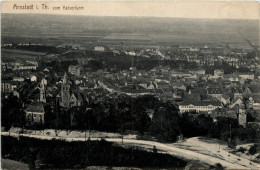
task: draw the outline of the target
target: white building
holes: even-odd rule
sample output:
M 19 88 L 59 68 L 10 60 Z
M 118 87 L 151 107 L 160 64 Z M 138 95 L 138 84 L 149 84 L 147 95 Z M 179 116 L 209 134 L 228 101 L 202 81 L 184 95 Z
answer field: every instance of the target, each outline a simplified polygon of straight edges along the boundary
M 32 82 L 36 82 L 37 80 L 37 76 L 36 75 L 32 75 L 31 74 L 30 79 Z
M 13 81 L 23 82 L 24 80 L 24 78 L 22 77 L 13 77 Z
M 218 69 L 214 70 L 214 77 L 219 78 L 217 77 L 221 77 L 222 78 L 224 74 L 224 70 L 222 69 Z
M 214 110 L 218 108 L 222 108 L 222 106 L 220 102 L 214 101 L 184 101 L 183 103 L 179 104 L 179 107 L 180 113 L 189 112 L 195 111 L 196 112 L 207 112 L 209 113 Z
M 68 72 L 73 75 L 79 76 L 80 74 L 81 67 L 79 66 L 70 65 L 68 69 Z
M 94 51 L 98 51 L 102 52 L 106 50 L 105 49 L 103 46 L 96 46 L 95 48 L 94 46 Z
M 238 77 L 246 80 L 247 79 L 254 80 L 254 73 L 250 72 L 246 72 L 248 73 L 239 73 Z

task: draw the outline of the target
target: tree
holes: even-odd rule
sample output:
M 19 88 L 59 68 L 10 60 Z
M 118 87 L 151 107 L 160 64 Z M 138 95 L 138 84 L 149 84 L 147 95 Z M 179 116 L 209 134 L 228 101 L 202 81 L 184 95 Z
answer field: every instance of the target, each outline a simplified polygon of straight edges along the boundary
M 128 117 L 128 113 L 126 113 L 130 110 L 129 109 L 125 104 L 126 103 L 122 103 L 120 106 L 119 110 L 118 110 L 119 112 L 120 126 L 119 130 L 122 136 L 122 145 L 123 143 L 123 138 L 126 128 L 126 124 Z
M 252 155 L 256 154 L 257 152 L 257 146 L 255 143 L 254 145 L 250 147 L 249 151 L 250 157 L 250 165 L 251 163 Z
M 177 140 L 177 136 L 180 135 L 180 117 L 175 106 L 170 103 L 163 103 L 159 105 L 158 106 L 155 110 L 154 115 L 152 120 L 150 129 L 150 133 L 154 136 L 160 141 L 165 142 L 170 142 L 175 141 Z
M 6 127 L 8 130 L 11 126 L 15 125 L 14 126 L 22 127 L 25 126 L 25 113 L 22 108 L 22 104 L 19 102 L 18 98 L 11 93 L 7 98 L 2 98 L 1 114 L 2 122 L 2 126 Z
M 254 145 L 250 147 L 249 152 L 250 155 L 252 155 L 256 154 L 257 150 L 257 145 L 255 143 Z
M 211 126 L 209 133 L 211 136 L 225 141 L 229 141 L 228 140 L 230 137 L 231 134 L 231 140 L 237 138 L 237 133 L 238 123 L 236 119 L 229 118 L 225 117 L 218 117 L 217 120 L 217 122 Z M 231 129 L 230 127 L 231 125 Z
M 151 119 L 150 118 L 143 107 L 141 108 L 135 108 L 134 112 L 133 113 L 133 126 L 134 130 L 139 131 L 142 135 L 144 132 L 148 132 L 151 122 Z
M 55 122 L 54 122 L 56 118 L 56 116 L 52 109 L 49 105 L 46 105 L 44 108 L 45 113 L 44 117 L 45 121 L 44 119 L 44 124 L 45 128 L 50 128 L 55 126 Z

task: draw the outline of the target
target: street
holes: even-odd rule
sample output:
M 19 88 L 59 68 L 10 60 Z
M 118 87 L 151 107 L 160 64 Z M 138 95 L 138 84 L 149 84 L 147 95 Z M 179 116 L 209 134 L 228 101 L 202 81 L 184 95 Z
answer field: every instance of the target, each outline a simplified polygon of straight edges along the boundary
M 200 141 L 197 137 L 191 138 L 186 141 L 180 143 L 166 144 L 150 141 L 131 139 L 124 139 L 123 142 L 125 144 L 143 147 L 150 148 L 154 146 L 161 151 L 180 158 L 184 159 L 188 161 L 199 161 L 206 164 L 210 165 L 214 165 L 219 162 L 223 167 L 230 169 L 260 169 L 260 165 L 252 162 L 250 165 L 250 160 L 240 157 L 230 153 L 230 157 L 228 151 L 225 146 L 221 145 L 219 153 L 216 148 L 217 147 L 216 143 L 209 143 L 204 141 Z M 55 137 L 39 135 L 25 134 L 20 134 L 22 136 L 30 137 L 34 138 L 51 140 L 52 139 L 62 139 L 68 141 L 85 141 L 85 138 L 79 138 L 59 137 Z M 119 138 L 104 138 L 107 142 L 115 142 L 121 144 L 123 139 Z M 19 137 L 19 134 L 16 133 L 10 133 L 10 137 L 11 136 Z M 9 132 L 3 132 L 0 134 L 7 136 L 9 135 Z M 101 140 L 102 138 L 91 138 L 91 140 Z M 184 148 L 185 144 L 187 146 L 192 144 L 192 148 L 191 146 Z

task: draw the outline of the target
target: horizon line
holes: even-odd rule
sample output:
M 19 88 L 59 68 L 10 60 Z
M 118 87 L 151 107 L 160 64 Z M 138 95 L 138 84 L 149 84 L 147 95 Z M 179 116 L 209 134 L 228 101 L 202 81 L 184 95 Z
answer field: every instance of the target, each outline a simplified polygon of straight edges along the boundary
M 80 17 L 109 17 L 126 18 L 159 18 L 171 19 L 169 18 L 177 19 L 197 19 L 214 20 L 255 20 L 259 21 L 259 19 L 253 18 L 213 18 L 215 17 L 209 18 L 199 18 L 183 17 L 165 16 L 123 16 L 105 15 L 92 15 L 74 14 L 60 14 L 42 13 L 14 13 L 2 12 L 1 15 L 3 14 L 18 15 L 50 15 L 63 16 Z

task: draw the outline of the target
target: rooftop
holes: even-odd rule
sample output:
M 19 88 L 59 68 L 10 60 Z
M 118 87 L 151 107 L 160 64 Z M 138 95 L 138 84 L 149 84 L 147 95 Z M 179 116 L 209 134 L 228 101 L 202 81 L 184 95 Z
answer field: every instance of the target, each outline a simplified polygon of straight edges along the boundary
M 211 106 L 209 105 L 216 106 L 221 106 L 221 103 L 218 101 L 202 101 L 188 100 L 184 100 L 186 101 L 182 101 L 184 102 L 179 105 L 187 105 L 202 106 Z
M 44 112 L 44 110 L 42 102 L 34 102 L 29 105 L 28 106 L 25 110 L 25 112 Z

